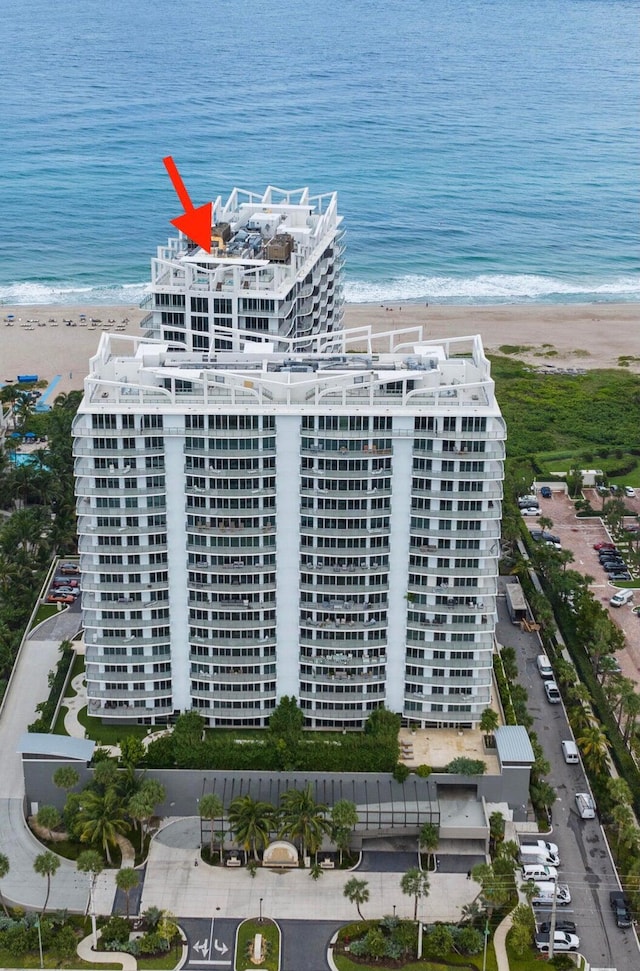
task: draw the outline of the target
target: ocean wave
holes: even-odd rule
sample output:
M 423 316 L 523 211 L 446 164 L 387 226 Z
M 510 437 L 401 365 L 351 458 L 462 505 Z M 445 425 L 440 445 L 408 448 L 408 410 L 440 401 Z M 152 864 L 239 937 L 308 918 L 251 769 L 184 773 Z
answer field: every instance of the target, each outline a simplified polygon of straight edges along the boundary
M 416 275 L 408 274 L 400 277 L 378 281 L 347 280 L 344 288 L 346 300 L 350 303 L 373 303 L 423 300 L 444 303 L 451 302 L 488 303 L 511 302 L 549 302 L 604 300 L 640 300 L 640 277 L 627 276 L 608 281 L 572 281 L 532 274 L 485 274 L 461 277 Z
M 408 274 L 394 278 L 377 281 L 347 279 L 344 288 L 347 303 L 418 302 L 483 304 L 488 303 L 548 302 L 633 301 L 640 300 L 640 277 L 626 276 L 607 281 L 574 281 L 532 274 L 483 274 L 462 277 Z M 129 283 L 95 286 L 68 283 L 52 284 L 31 281 L 0 285 L 0 305 L 138 305 L 150 292 L 150 283 Z
M 138 305 L 150 291 L 150 285 L 146 283 L 130 283 L 96 286 L 84 286 L 70 283 L 46 284 L 34 281 L 12 283 L 0 287 L 0 304 L 13 305 Z

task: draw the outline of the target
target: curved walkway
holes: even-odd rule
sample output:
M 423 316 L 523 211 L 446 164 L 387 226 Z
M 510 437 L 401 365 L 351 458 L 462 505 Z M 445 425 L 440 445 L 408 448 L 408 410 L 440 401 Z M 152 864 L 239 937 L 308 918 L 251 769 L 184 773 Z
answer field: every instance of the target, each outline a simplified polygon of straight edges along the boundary
M 89 963 L 112 964 L 120 965 L 124 971 L 137 971 L 137 961 L 134 956 L 123 952 L 95 952 L 92 948 L 92 934 L 80 941 L 77 947 L 78 956 L 85 961 Z M 98 931 L 98 938 L 102 934 Z
M 512 914 L 510 912 L 503 920 L 496 929 L 493 940 L 497 963 L 498 971 L 510 971 L 510 967 L 506 949 L 506 937 L 513 924 Z

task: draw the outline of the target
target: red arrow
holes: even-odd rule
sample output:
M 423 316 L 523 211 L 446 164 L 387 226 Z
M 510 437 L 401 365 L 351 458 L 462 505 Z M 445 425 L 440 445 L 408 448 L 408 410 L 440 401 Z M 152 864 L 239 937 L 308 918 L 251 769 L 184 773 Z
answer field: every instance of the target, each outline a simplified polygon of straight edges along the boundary
M 163 160 L 173 186 L 185 211 L 183 215 L 171 220 L 172 224 L 200 247 L 207 252 L 211 253 L 212 203 L 210 202 L 197 208 L 194 207 L 176 166 L 171 156 L 166 156 Z

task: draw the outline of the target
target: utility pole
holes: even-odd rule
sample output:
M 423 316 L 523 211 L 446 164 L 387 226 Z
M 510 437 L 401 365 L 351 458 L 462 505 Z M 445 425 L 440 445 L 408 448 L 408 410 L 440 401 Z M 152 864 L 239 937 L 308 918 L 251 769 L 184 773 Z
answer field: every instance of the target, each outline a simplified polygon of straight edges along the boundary
M 94 896 L 94 890 L 96 874 L 92 874 L 90 884 L 90 905 L 92 929 L 92 939 L 93 941 L 92 946 L 94 951 L 97 951 L 98 945 L 97 935 L 96 918 Z
M 550 961 L 554 955 L 554 943 L 556 922 L 557 910 L 557 878 L 554 887 L 550 925 L 549 957 Z
M 488 917 L 486 919 L 484 933 L 483 961 L 483 967 L 482 971 L 486 971 L 487 952 L 488 944 L 488 940 L 490 932 L 489 929 L 489 922 Z

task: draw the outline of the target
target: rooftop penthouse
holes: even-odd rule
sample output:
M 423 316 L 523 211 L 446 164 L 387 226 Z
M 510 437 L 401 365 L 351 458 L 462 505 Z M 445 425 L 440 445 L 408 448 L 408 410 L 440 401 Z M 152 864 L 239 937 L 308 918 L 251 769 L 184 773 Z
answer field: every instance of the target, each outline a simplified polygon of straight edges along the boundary
M 148 336 L 176 341 L 196 350 L 237 348 L 232 332 L 238 328 L 290 337 L 303 337 L 342 328 L 342 294 L 340 280 L 343 252 L 341 222 L 337 209 L 337 192 L 311 197 L 307 188 L 288 191 L 269 186 L 262 195 L 235 188 L 226 202 L 219 196 L 213 204 L 210 254 L 182 235 L 159 247 L 151 266 L 150 314 L 144 323 Z M 232 328 L 230 343 L 211 342 L 211 331 L 221 326 Z

